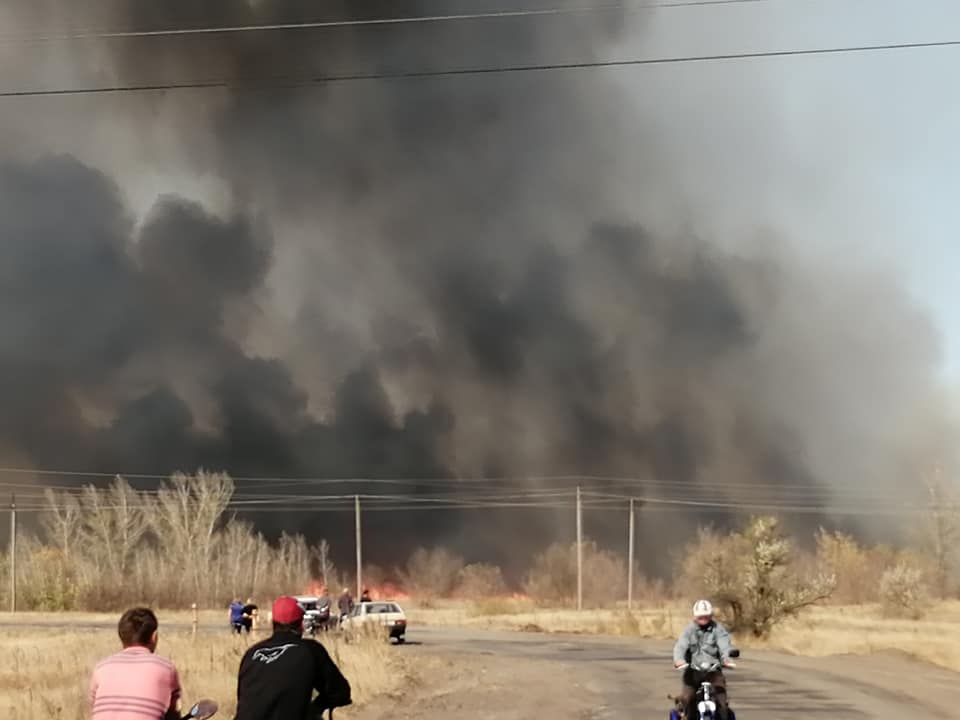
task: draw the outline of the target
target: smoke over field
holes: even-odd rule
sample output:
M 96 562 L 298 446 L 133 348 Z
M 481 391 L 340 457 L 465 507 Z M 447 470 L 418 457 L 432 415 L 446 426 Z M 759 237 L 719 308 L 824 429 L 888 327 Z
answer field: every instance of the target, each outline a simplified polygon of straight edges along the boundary
M 676 231 L 655 230 L 636 209 L 670 172 L 654 123 L 602 72 L 535 73 L 409 81 L 366 81 L 277 90 L 284 80 L 330 74 L 591 59 L 641 28 L 614 12 L 530 20 L 30 43 L 3 81 L 14 87 L 136 85 L 229 79 L 242 89 L 23 100 L 5 115 L 6 146 L 0 177 L 0 463 L 21 466 L 151 474 L 206 466 L 245 476 L 424 478 L 591 474 L 656 479 L 662 493 L 744 497 L 753 483 L 838 496 L 894 491 L 911 483 L 934 443 L 924 419 L 937 388 L 938 338 L 896 281 L 864 263 L 812 261 L 774 233 L 749 254 L 713 240 L 709 224 L 676 217 Z M 24 4 L 4 19 L 20 32 L 222 26 L 455 11 L 434 3 L 246 2 L 85 3 L 52 0 Z M 486 546 L 485 520 L 465 513 L 436 520 L 385 519 L 384 533 L 409 530 L 411 543 L 450 538 L 462 547 Z M 548 520 L 522 523 L 529 541 L 549 540 Z M 311 529 L 310 519 L 272 517 L 260 522 Z

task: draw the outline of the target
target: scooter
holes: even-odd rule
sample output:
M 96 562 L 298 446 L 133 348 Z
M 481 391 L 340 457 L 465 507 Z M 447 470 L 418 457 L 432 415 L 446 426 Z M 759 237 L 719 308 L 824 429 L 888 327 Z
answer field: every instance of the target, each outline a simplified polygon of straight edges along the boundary
M 182 720 L 207 720 L 216 714 L 218 710 L 218 705 L 215 701 L 208 699 L 204 699 L 193 705 L 187 713 L 188 714 L 182 716 Z
M 705 680 L 700 683 L 695 696 L 697 715 L 696 719 L 686 717 L 687 708 L 683 707 L 677 698 L 677 707 L 670 712 L 670 720 L 718 720 L 718 707 L 715 699 L 716 693 L 712 683 Z M 724 667 L 722 663 L 712 663 L 693 668 L 696 673 L 705 677 L 719 671 Z M 727 720 L 736 720 L 736 716 L 733 710 L 727 706 Z M 739 658 L 740 652 L 735 649 L 730 652 L 730 658 Z M 692 668 L 689 664 L 676 668 L 682 672 Z

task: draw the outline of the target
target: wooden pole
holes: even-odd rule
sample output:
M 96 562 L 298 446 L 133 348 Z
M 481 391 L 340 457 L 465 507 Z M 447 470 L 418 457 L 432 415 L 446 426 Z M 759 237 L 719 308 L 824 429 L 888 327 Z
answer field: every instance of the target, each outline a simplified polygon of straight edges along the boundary
M 635 505 L 634 500 L 632 497 L 629 502 L 628 543 L 628 576 L 627 599 L 627 606 L 628 610 L 632 610 L 633 605 L 634 575 L 635 531 Z
M 16 506 L 15 493 L 11 495 L 10 549 L 10 608 L 12 613 L 16 613 L 17 607 L 17 529 Z
M 360 499 L 359 495 L 355 495 L 355 525 L 356 547 L 356 597 L 358 602 L 362 592 L 362 544 Z
M 583 606 L 583 559 L 582 552 L 583 548 L 582 529 L 582 503 L 581 488 L 578 486 L 576 490 L 576 530 L 577 536 L 576 540 L 577 562 L 577 611 L 582 610 Z

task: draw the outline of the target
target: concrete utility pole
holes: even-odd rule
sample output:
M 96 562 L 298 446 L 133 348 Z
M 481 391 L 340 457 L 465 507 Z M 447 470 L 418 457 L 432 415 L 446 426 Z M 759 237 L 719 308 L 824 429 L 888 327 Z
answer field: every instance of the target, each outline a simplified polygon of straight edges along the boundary
M 16 561 L 17 555 L 16 542 L 17 538 L 16 525 L 16 508 L 15 493 L 11 496 L 10 547 L 10 608 L 12 613 L 15 613 L 17 609 L 17 595 L 16 580 L 17 576 Z
M 628 543 L 628 555 L 627 606 L 628 610 L 632 610 L 633 604 L 634 564 L 635 540 L 635 513 L 634 500 L 632 497 L 629 502 Z
M 582 505 L 581 488 L 578 486 L 576 490 L 576 531 L 577 535 L 576 539 L 577 565 L 577 611 L 582 610 L 583 604 L 583 561 L 582 552 L 583 548 L 582 527 Z
M 362 552 L 361 519 L 360 496 L 355 494 L 355 525 L 356 547 L 356 597 L 358 602 L 362 592 Z

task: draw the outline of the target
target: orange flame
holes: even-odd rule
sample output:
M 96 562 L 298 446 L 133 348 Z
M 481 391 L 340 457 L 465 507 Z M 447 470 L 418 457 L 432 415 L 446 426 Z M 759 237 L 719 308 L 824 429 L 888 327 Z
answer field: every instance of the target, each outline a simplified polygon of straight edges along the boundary
M 402 590 L 397 584 L 389 582 L 385 582 L 377 585 L 368 585 L 364 588 L 369 591 L 370 595 L 373 600 L 382 600 L 405 601 L 410 598 L 409 594 Z M 320 580 L 314 580 L 308 585 L 303 594 L 307 596 L 317 597 L 332 596 L 328 594 L 328 590 Z M 339 595 L 339 591 L 334 594 Z

